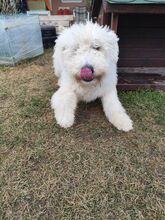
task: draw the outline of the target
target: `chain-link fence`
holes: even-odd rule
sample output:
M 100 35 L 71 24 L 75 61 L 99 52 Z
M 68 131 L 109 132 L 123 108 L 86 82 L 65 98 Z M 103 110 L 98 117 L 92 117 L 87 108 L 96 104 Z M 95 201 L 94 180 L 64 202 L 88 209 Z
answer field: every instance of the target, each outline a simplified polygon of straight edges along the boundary
M 17 7 L 19 0 L 0 0 L 0 13 L 3 14 L 14 14 L 18 12 L 17 9 Z

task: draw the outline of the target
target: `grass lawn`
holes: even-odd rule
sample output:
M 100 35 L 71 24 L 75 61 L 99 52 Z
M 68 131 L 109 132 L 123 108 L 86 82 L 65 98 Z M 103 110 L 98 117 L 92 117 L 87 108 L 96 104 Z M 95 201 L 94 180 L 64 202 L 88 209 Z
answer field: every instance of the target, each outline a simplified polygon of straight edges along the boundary
M 164 177 L 165 159 L 165 93 L 148 91 L 119 93 L 122 102 L 134 122 L 134 130 L 128 133 L 116 130 L 106 119 L 99 100 L 89 104 L 79 103 L 75 124 L 72 128 L 64 130 L 56 124 L 50 105 L 50 99 L 57 87 L 52 67 L 52 51 L 48 50 L 45 55 L 35 59 L 21 63 L 15 67 L 0 67 L 0 143 L 0 219 L 29 220 L 41 219 L 46 220 L 149 220 L 165 220 L 165 181 Z

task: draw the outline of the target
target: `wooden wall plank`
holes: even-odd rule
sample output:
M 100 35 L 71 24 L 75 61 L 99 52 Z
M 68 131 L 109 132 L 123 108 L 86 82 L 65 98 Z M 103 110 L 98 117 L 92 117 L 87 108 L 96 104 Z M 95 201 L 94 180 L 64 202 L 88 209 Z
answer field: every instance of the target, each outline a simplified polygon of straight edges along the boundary
M 120 49 L 119 60 L 119 66 L 122 67 L 165 67 L 165 15 L 125 15 L 127 14 L 119 16 L 118 35 L 120 39 L 119 44 Z

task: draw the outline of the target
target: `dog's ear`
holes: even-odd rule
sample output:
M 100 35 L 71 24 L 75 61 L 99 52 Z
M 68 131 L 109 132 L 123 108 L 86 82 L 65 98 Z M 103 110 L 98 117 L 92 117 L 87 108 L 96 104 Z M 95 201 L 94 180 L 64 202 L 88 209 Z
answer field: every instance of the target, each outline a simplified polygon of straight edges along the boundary
M 119 50 L 118 43 L 119 39 L 115 32 L 111 30 L 109 30 L 107 36 L 107 42 L 106 40 L 107 44 L 107 47 L 109 51 L 109 53 L 112 59 L 116 62 L 118 61 Z
M 108 33 L 108 37 L 109 39 L 108 40 L 110 44 L 113 44 L 118 43 L 119 39 L 117 35 L 113 30 L 109 30 Z

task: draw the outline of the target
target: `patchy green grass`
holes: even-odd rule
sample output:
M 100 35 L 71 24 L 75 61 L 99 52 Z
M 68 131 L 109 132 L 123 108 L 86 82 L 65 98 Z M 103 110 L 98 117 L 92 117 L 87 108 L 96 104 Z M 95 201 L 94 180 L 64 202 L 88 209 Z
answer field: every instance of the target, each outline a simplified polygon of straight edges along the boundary
M 149 91 L 120 93 L 120 98 L 134 122 L 134 130 L 128 133 L 120 132 L 108 123 L 103 113 L 100 100 L 89 104 L 80 103 L 77 113 L 75 125 L 71 128 L 64 130 L 57 125 L 53 117 L 53 113 L 50 107 L 50 99 L 53 93 L 57 89 L 56 82 L 53 72 L 51 59 L 52 51 L 48 51 L 44 56 L 23 63 L 15 67 L 6 67 L 0 68 L 0 111 L 0 142 L 1 146 L 0 153 L 0 219 L 24 219 L 29 220 L 33 219 L 64 220 L 116 220 L 120 219 L 127 220 L 165 220 L 165 183 L 164 178 L 165 152 L 165 94 L 161 92 L 155 92 Z

